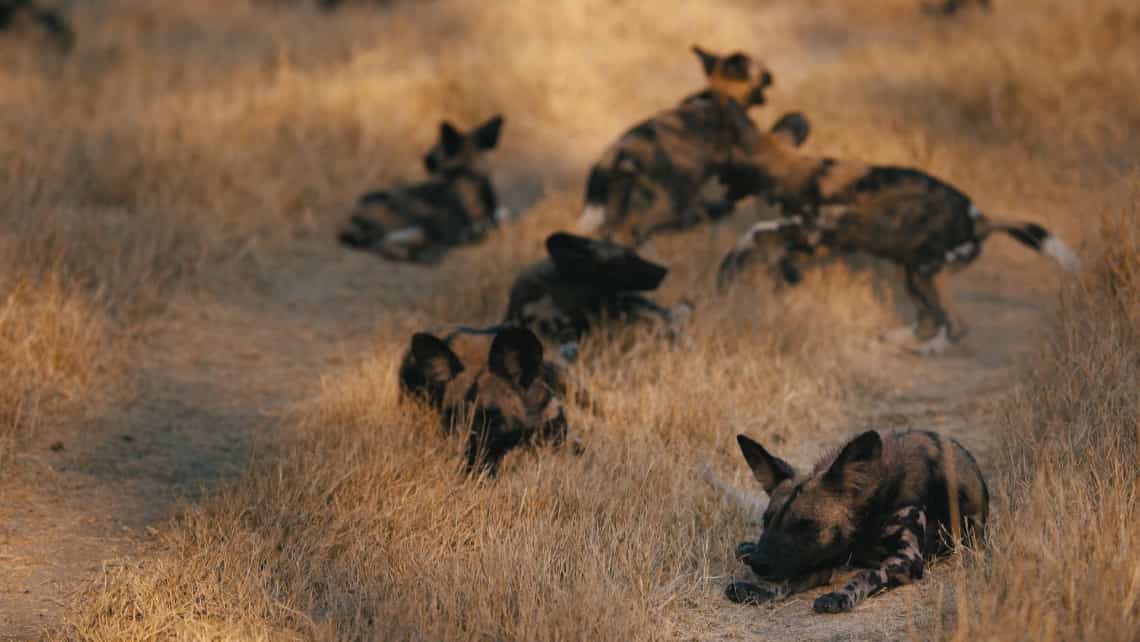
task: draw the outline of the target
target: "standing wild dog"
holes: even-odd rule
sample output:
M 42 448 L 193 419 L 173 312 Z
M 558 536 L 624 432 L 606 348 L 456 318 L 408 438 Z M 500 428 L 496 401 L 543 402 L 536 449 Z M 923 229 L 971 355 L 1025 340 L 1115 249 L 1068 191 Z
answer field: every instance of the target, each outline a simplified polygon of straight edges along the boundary
M 725 216 L 732 212 L 732 204 L 716 193 L 718 180 L 707 171 L 711 165 L 726 162 L 732 151 L 756 133 L 745 109 L 765 102 L 764 90 L 772 83 L 772 75 L 762 63 L 741 52 L 721 57 L 694 46 L 709 81 L 708 88 L 685 99 L 678 105 L 632 127 L 610 146 L 590 171 L 586 187 L 585 206 L 578 224 L 578 233 L 601 236 L 627 246 L 637 246 L 659 231 L 684 229 Z M 806 136 L 806 124 L 801 115 L 794 115 L 797 124 L 789 128 Z
M 903 432 L 865 432 L 819 462 L 810 474 L 798 475 L 788 463 L 768 453 L 762 446 L 742 434 L 737 439 L 746 461 L 769 498 L 759 540 L 737 545 L 737 555 L 760 578 L 759 582 L 733 582 L 725 591 L 730 601 L 754 604 L 783 599 L 792 594 L 830 583 L 835 570 L 848 564 L 862 569 L 842 589 L 822 595 L 813 602 L 817 613 L 847 612 L 872 594 L 923 578 L 924 560 L 951 552 L 958 538 L 969 544 L 983 533 L 988 514 L 989 495 L 985 481 L 973 456 L 954 439 L 931 432 L 910 430 Z M 725 486 L 714 478 L 714 485 Z
M 468 427 L 470 431 L 466 447 L 466 465 L 470 471 L 482 469 L 495 476 L 501 458 L 509 451 L 524 444 L 548 442 L 559 448 L 565 441 L 568 429 L 562 402 L 565 389 L 561 369 L 544 360 L 542 342 L 528 329 L 501 327 L 479 328 L 458 327 L 441 336 L 426 332 L 415 334 L 401 362 L 399 376 L 402 393 L 422 400 L 439 412 L 445 435 Z
M 439 258 L 451 247 L 480 241 L 502 216 L 491 180 L 479 162 L 481 156 L 496 146 L 503 121 L 502 116 L 496 116 L 469 133 L 463 134 L 447 121 L 441 124 L 439 141 L 424 157 L 424 165 L 431 178 L 421 183 L 370 192 L 361 196 L 349 224 L 339 235 L 340 241 L 349 247 L 376 252 L 388 259 L 400 261 L 430 262 Z
M 642 295 L 657 288 L 667 274 L 667 268 L 641 258 L 632 250 L 607 241 L 590 239 L 561 232 L 549 236 L 545 242 L 550 257 L 527 267 L 512 286 L 505 323 L 530 328 L 546 341 L 559 345 L 564 359 L 573 361 L 577 353 L 577 343 L 599 319 L 606 318 L 623 322 L 646 321 L 662 326 L 668 336 L 675 337 L 692 312 L 692 306 L 686 302 L 666 309 Z
M 74 33 L 68 22 L 58 10 L 41 8 L 35 0 L 0 0 L 0 31 L 4 31 L 12 27 L 21 14 L 25 16 L 38 25 L 49 35 L 64 52 L 70 51 L 74 44 Z
M 767 233 L 782 234 L 787 253 L 778 262 L 785 281 L 798 282 L 799 274 L 787 254 L 812 255 L 828 251 L 863 252 L 892 261 L 899 267 L 907 293 L 918 309 L 918 323 L 888 334 L 889 339 L 906 343 L 919 354 L 937 354 L 964 335 L 967 328 L 954 311 L 944 287 L 945 274 L 963 269 L 980 255 L 983 243 L 993 232 L 1005 233 L 1019 242 L 1050 257 L 1067 270 L 1075 270 L 1079 260 L 1061 240 L 1036 223 L 993 218 L 985 215 L 962 191 L 920 170 L 807 156 L 771 137 L 759 136 L 744 161 L 719 170 L 730 191 L 762 195 L 780 205 L 787 217 L 778 220 L 761 222 L 746 232 L 721 264 L 718 281 L 725 286 L 747 260 Z M 928 334 L 919 338 L 920 328 Z

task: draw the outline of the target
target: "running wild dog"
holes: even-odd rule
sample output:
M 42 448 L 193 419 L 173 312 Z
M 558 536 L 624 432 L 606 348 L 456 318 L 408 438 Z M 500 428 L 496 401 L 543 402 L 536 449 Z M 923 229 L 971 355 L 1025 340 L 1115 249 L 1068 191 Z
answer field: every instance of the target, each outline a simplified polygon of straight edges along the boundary
M 546 341 L 559 345 L 563 357 L 567 362 L 575 360 L 579 340 L 602 318 L 623 322 L 649 322 L 663 329 L 667 336 L 677 339 L 681 327 L 691 314 L 692 306 L 684 302 L 667 309 L 641 294 L 656 289 L 667 274 L 667 268 L 641 258 L 632 250 L 607 241 L 590 239 L 562 232 L 550 236 L 545 240 L 549 257 L 526 268 L 512 286 L 505 323 L 529 328 Z
M 444 434 L 470 428 L 465 453 L 467 469 L 472 472 L 482 470 L 494 477 L 502 456 L 521 445 L 548 442 L 559 448 L 565 441 L 568 429 L 562 402 L 565 388 L 560 368 L 544 360 L 542 342 L 530 330 L 495 326 L 488 328 L 456 327 L 440 336 L 425 332 L 415 334 L 401 362 L 399 377 L 402 394 L 422 400 L 439 413 Z
M 865 432 L 819 462 L 810 474 L 798 474 L 791 466 L 742 434 L 737 439 L 745 459 L 769 498 L 759 539 L 737 545 L 737 556 L 757 575 L 759 582 L 734 582 L 726 588 L 726 596 L 734 602 L 756 604 L 783 599 L 794 593 L 829 584 L 835 571 L 848 564 L 861 569 L 843 588 L 818 597 L 813 610 L 823 613 L 848 612 L 869 596 L 923 578 L 925 560 L 950 553 L 958 540 L 970 545 L 982 536 L 988 515 L 989 495 L 985 481 L 973 456 L 954 439 L 932 432 L 910 430 L 903 432 Z M 711 476 L 710 483 L 730 491 L 728 486 Z
M 340 242 L 350 247 L 375 252 L 386 258 L 398 261 L 429 262 L 439 259 L 450 247 L 478 242 L 505 217 L 488 174 L 481 166 L 481 157 L 497 145 L 503 121 L 502 116 L 496 116 L 465 135 L 445 120 L 441 125 L 438 143 L 424 156 L 424 165 L 431 178 L 421 183 L 370 192 L 361 196 L 349 224 L 339 235 Z
M 722 286 L 727 285 L 769 233 L 782 235 L 786 253 L 776 262 L 784 279 L 793 284 L 801 276 L 789 256 L 822 254 L 830 250 L 867 253 L 896 263 L 907 292 L 918 311 L 918 323 L 887 334 L 888 340 L 903 343 L 918 354 L 939 354 L 967 332 L 945 291 L 945 275 L 959 271 L 980 256 L 983 242 L 994 232 L 1004 233 L 1028 247 L 1053 258 L 1064 270 L 1076 270 L 1079 260 L 1066 244 L 1037 223 L 988 217 L 966 194 L 949 184 L 919 170 L 808 156 L 772 136 L 758 136 L 746 157 L 737 164 L 719 170 L 730 191 L 760 195 L 779 205 L 786 216 L 778 220 L 759 222 L 743 235 L 734 249 L 723 259 L 717 279 Z
M 35 0 L 0 0 L 0 31 L 4 31 L 14 26 L 22 14 L 46 32 L 64 52 L 70 51 L 74 44 L 74 33 L 68 22 L 58 10 L 42 8 Z
M 597 236 L 630 246 L 640 245 L 660 231 L 687 229 L 705 221 L 718 219 L 731 213 L 733 205 L 720 195 L 717 178 L 708 174 L 709 166 L 726 162 L 733 150 L 755 134 L 755 126 L 746 113 L 747 107 L 765 104 L 764 90 L 772 84 L 772 75 L 762 63 L 741 52 L 721 56 L 693 46 L 709 81 L 706 89 L 687 98 L 678 105 L 632 127 L 607 149 L 590 171 L 585 192 L 585 206 L 577 227 L 578 233 Z

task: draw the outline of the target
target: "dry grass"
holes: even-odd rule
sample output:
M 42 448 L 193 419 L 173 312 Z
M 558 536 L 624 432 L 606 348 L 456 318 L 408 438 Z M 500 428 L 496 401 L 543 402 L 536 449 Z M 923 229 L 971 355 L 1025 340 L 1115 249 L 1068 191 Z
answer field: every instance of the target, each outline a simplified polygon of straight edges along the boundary
M 14 286 L 0 289 L 0 382 L 0 469 L 18 441 L 32 433 L 37 426 L 52 419 L 81 400 L 90 403 L 106 386 L 110 363 L 106 356 L 107 335 L 101 321 L 100 311 L 57 281 L 34 283 L 23 279 Z
M 1098 254 L 1081 281 L 1066 289 L 1062 310 L 1046 332 L 1040 357 L 1025 374 L 1023 383 L 1005 405 L 1001 436 L 1004 459 L 999 480 L 1001 518 L 993 535 L 991 561 L 969 581 L 979 611 L 959 622 L 958 639 L 1134 641 L 1140 629 L 1140 546 L 1136 528 L 1140 507 L 1140 293 L 1140 181 L 1132 180 L 1125 193 L 1105 199 L 1096 242 Z
M 429 279 L 430 295 L 378 327 L 374 352 L 356 366 L 325 374 L 322 393 L 282 427 L 235 486 L 188 510 L 160 534 L 165 553 L 111 574 L 75 614 L 65 635 L 87 639 L 659 639 L 687 635 L 686 613 L 702 608 L 731 567 L 729 548 L 747 526 L 698 481 L 695 467 L 707 456 L 736 471 L 730 437 L 747 431 L 803 464 L 824 444 L 851 432 L 892 383 L 873 335 L 894 317 L 873 269 L 851 273 L 839 266 L 811 274 L 806 287 L 781 296 L 759 293 L 722 300 L 706 292 L 716 260 L 732 234 L 700 232 L 660 241 L 658 252 L 674 266 L 661 298 L 696 300 L 695 351 L 668 349 L 633 331 L 585 344 L 579 380 L 601 404 L 598 414 L 574 413 L 571 426 L 589 447 L 585 455 L 518 453 L 495 484 L 462 478 L 454 443 L 441 438 L 433 420 L 396 405 L 393 366 L 411 330 L 438 323 L 496 321 L 517 268 L 539 255 L 541 238 L 576 215 L 584 167 L 621 129 L 700 85 L 700 72 L 686 48 L 694 42 L 753 51 L 769 59 L 778 77 L 771 106 L 756 114 L 764 124 L 785 109 L 803 109 L 813 120 L 811 151 L 924 167 L 977 195 L 987 210 L 1042 219 L 1071 239 L 1087 224 L 1090 204 L 1128 169 L 1140 144 L 1140 10 L 1124 1 L 1005 0 L 990 18 L 940 25 L 916 17 L 913 2 L 719 2 L 669 12 L 646 2 L 392 3 L 319 17 L 306 8 L 214 0 L 185 3 L 125 1 L 77 5 L 78 50 L 68 62 L 42 57 L 32 43 L 1 42 L 0 149 L 12 169 L 0 174 L 3 268 L 22 275 L 6 288 L 0 337 L 32 356 L 13 371 L 25 386 L 0 421 L 56 390 L 81 399 L 89 392 L 105 324 L 118 335 L 183 287 L 211 287 L 302 237 L 329 238 L 348 201 L 365 186 L 418 176 L 416 161 L 444 116 L 468 125 L 498 111 L 508 115 L 503 148 L 492 162 L 513 206 L 542 199 L 522 222 L 481 247 L 458 252 Z M 1040 367 L 1008 407 L 1009 442 L 1003 446 L 1000 517 L 982 601 L 957 630 L 994 638 L 1123 639 L 1136 622 L 1135 548 L 1125 517 L 1135 517 L 1135 434 L 1111 428 L 1136 425 L 1136 210 L 1124 211 L 1111 233 L 1132 241 L 1108 247 L 1082 285 L 1069 290 Z M 27 296 L 42 279 L 65 286 Z M 30 337 L 62 337 L 29 352 Z M 1040 599 L 1042 572 L 1058 580 Z M 1058 512 L 1058 496 L 1084 509 Z

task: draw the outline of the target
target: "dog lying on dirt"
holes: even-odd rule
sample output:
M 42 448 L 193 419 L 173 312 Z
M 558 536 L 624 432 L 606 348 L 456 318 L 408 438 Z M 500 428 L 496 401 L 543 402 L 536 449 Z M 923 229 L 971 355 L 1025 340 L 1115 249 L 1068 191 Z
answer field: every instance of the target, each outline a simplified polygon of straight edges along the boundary
M 681 327 L 691 315 L 692 306 L 684 302 L 669 308 L 662 307 L 641 294 L 656 289 L 667 274 L 666 268 L 638 256 L 634 251 L 607 241 L 590 239 L 560 232 L 545 239 L 549 257 L 526 268 L 512 286 L 505 324 L 529 328 L 546 341 L 560 346 L 563 358 L 569 362 L 575 359 L 579 340 L 602 318 L 624 322 L 646 321 L 661 327 L 669 338 L 678 338 Z
M 585 206 L 577 226 L 578 234 L 595 235 L 635 248 L 660 231 L 685 229 L 732 214 L 733 203 L 720 194 L 719 180 L 708 172 L 708 167 L 726 162 L 733 150 L 755 134 L 755 125 L 746 114 L 747 107 L 765 104 L 764 90 L 772 84 L 772 75 L 763 64 L 740 51 L 723 57 L 693 46 L 709 81 L 708 88 L 685 99 L 678 105 L 632 127 L 605 151 L 601 159 L 591 167 L 586 187 Z M 801 114 L 790 114 L 776 126 L 801 143 L 807 135 L 807 123 Z
M 0 0 L 0 32 L 10 29 L 15 25 L 20 15 L 24 15 L 47 33 L 64 52 L 70 51 L 74 44 L 74 33 L 69 23 L 58 10 L 42 8 L 35 0 Z
M 994 232 L 1004 233 L 1026 246 L 1053 258 L 1064 270 L 1075 270 L 1078 266 L 1077 256 L 1058 238 L 1036 223 L 992 218 L 984 214 L 967 195 L 947 183 L 916 169 L 874 165 L 805 155 L 775 136 L 757 136 L 747 157 L 733 166 L 718 169 L 732 192 L 759 195 L 779 205 L 786 216 L 774 221 L 762 221 L 748 230 L 721 263 L 718 280 L 722 287 L 731 281 L 766 236 L 774 233 L 782 235 L 786 251 L 777 262 L 782 278 L 794 284 L 801 276 L 789 257 L 825 253 L 829 250 L 865 253 L 894 262 L 900 270 L 907 293 L 918 310 L 918 323 L 886 335 L 920 354 L 939 354 L 967 332 L 944 289 L 945 276 L 969 265 L 980 255 L 983 242 Z
M 988 515 L 989 495 L 985 480 L 973 456 L 956 440 L 931 432 L 910 430 L 902 432 L 865 432 L 819 462 L 810 474 L 797 474 L 790 465 L 742 434 L 737 439 L 745 459 L 769 498 L 759 539 L 737 545 L 737 556 L 761 579 L 757 582 L 735 582 L 726 587 L 726 596 L 733 602 L 755 604 L 781 600 L 790 595 L 830 583 L 835 571 L 848 564 L 861 569 L 843 588 L 817 597 L 813 610 L 822 613 L 848 612 L 869 596 L 923 578 L 925 560 L 950 553 L 957 542 L 974 543 L 981 538 Z M 739 500 L 741 495 L 708 471 L 705 478 Z
M 419 399 L 439 412 L 444 433 L 451 434 L 457 430 L 470 429 L 465 451 L 468 471 L 484 471 L 494 477 L 502 457 L 515 448 L 526 444 L 549 443 L 556 447 L 564 445 L 568 430 L 562 399 L 565 394 L 565 384 L 560 367 L 543 360 L 543 345 L 535 334 L 524 328 L 494 326 L 487 328 L 458 327 L 440 335 L 424 332 L 415 334 L 402 360 L 399 373 L 401 391 L 406 396 Z
M 339 240 L 348 247 L 375 252 L 388 259 L 397 261 L 430 262 L 437 260 L 451 247 L 478 242 L 505 217 L 505 210 L 501 209 L 490 178 L 479 162 L 482 156 L 497 145 L 503 121 L 502 116 L 496 116 L 465 135 L 446 121 L 441 124 L 439 140 L 424 158 L 424 165 L 431 178 L 421 183 L 370 192 L 361 196 L 349 224 L 339 235 Z

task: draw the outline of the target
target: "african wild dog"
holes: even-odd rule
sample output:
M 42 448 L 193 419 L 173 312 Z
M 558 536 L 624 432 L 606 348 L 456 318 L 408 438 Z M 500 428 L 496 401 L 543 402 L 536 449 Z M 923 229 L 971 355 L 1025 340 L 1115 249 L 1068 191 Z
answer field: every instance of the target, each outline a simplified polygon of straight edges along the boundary
M 607 241 L 590 239 L 566 233 L 558 232 L 545 239 L 549 257 L 526 268 L 512 286 L 505 323 L 529 328 L 546 341 L 559 345 L 562 356 L 567 362 L 575 360 L 579 340 L 602 318 L 624 322 L 648 321 L 659 325 L 670 338 L 678 338 L 681 327 L 691 314 L 692 306 L 685 301 L 667 309 L 640 294 L 656 289 L 667 274 L 667 268 L 641 258 L 632 250 Z
M 947 273 L 960 270 L 980 256 L 982 244 L 992 232 L 1003 232 L 1026 246 L 1050 256 L 1066 270 L 1075 270 L 1079 260 L 1061 240 L 1036 223 L 988 218 L 963 192 L 920 170 L 808 156 L 772 137 L 759 136 L 745 160 L 717 170 L 732 192 L 759 194 L 780 205 L 786 217 L 756 224 L 741 237 L 738 245 L 723 259 L 717 281 L 725 286 L 748 259 L 760 241 L 770 232 L 782 235 L 786 253 L 776 262 L 785 281 L 798 282 L 800 274 L 789 258 L 792 254 L 808 255 L 835 250 L 842 252 L 863 252 L 892 261 L 900 268 L 908 295 L 918 309 L 918 323 L 888 334 L 890 340 L 907 343 L 918 354 L 939 353 L 965 334 L 966 327 L 954 311 L 943 284 Z
M 496 116 L 465 135 L 448 122 L 441 123 L 439 142 L 424 156 L 424 165 L 431 178 L 421 183 L 370 192 L 361 196 L 349 224 L 339 235 L 340 241 L 350 247 L 377 252 L 386 258 L 401 261 L 429 262 L 438 259 L 451 247 L 480 241 L 504 216 L 489 176 L 480 166 L 480 156 L 496 147 L 503 121 L 502 116 Z
M 399 373 L 400 387 L 404 395 L 420 399 L 439 412 L 444 433 L 470 428 L 466 449 L 466 464 L 469 471 L 484 470 L 494 477 L 502 457 L 515 447 L 529 443 L 548 442 L 559 448 L 565 441 L 568 429 L 562 402 L 565 389 L 561 368 L 544 360 L 542 342 L 528 329 L 496 326 L 488 328 L 457 327 L 439 336 L 427 332 L 415 334 L 402 360 Z
M 931 15 L 948 16 L 954 14 L 960 9 L 969 4 L 976 4 L 982 9 L 987 10 L 991 9 L 991 0 L 941 0 L 938 2 L 923 2 L 922 7 L 924 12 Z
M 12 27 L 20 15 L 24 15 L 46 32 L 64 52 L 70 51 L 74 44 L 74 33 L 68 22 L 58 10 L 42 8 L 35 0 L 0 0 L 0 31 L 4 31 Z
M 810 474 L 798 475 L 788 463 L 768 453 L 762 446 L 742 434 L 737 439 L 744 457 L 769 498 L 759 540 L 737 545 L 737 556 L 760 578 L 760 582 L 735 582 L 726 587 L 726 597 L 735 602 L 756 604 L 775 600 L 831 582 L 834 572 L 848 564 L 861 569 L 842 589 L 822 595 L 813 602 L 816 612 L 836 613 L 851 610 L 865 598 L 881 591 L 923 578 L 925 560 L 951 552 L 959 539 L 968 545 L 981 539 L 988 514 L 989 496 L 985 480 L 973 456 L 954 439 L 932 432 L 910 430 L 901 432 L 865 432 L 819 462 Z M 726 486 L 713 478 L 714 485 Z
M 709 82 L 706 89 L 685 99 L 678 105 L 634 126 L 609 147 L 590 171 L 585 192 L 585 206 L 577 227 L 579 233 L 600 236 L 628 246 L 637 246 L 659 231 L 684 229 L 731 214 L 732 206 L 722 195 L 709 192 L 718 190 L 717 179 L 706 171 L 710 165 L 726 161 L 731 151 L 754 133 L 755 126 L 745 111 L 749 106 L 765 104 L 764 90 L 772 83 L 772 75 L 762 63 L 741 52 L 722 57 L 694 46 Z

